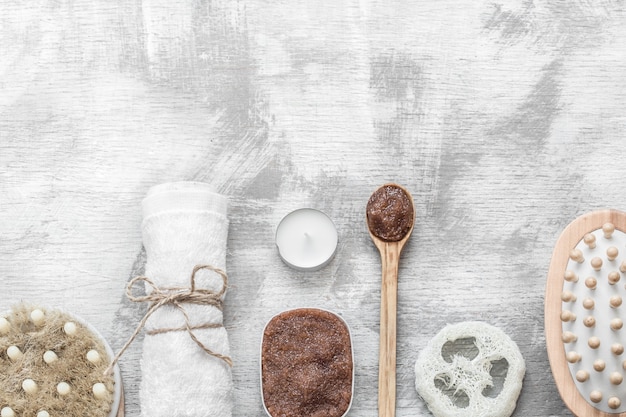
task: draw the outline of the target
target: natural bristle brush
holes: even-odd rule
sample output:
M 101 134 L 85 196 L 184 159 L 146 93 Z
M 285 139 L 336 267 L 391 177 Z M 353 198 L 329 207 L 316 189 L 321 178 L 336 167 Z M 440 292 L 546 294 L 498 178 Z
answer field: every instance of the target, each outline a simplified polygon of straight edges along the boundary
M 75 316 L 62 311 L 19 303 L 7 312 L 0 314 L 0 417 L 52 417 L 67 416 L 124 417 L 123 389 L 119 367 L 114 365 L 112 372 L 108 372 L 112 351 L 104 339 L 91 325 Z
M 626 213 L 615 210 L 602 210 L 585 214 L 576 219 L 565 228 L 555 245 L 548 273 L 545 298 L 545 320 L 546 342 L 551 369 L 559 392 L 563 400 L 572 413 L 580 417 L 626 417 L 626 354 L 624 350 L 626 343 L 626 328 L 623 323 L 626 307 L 626 268 Z

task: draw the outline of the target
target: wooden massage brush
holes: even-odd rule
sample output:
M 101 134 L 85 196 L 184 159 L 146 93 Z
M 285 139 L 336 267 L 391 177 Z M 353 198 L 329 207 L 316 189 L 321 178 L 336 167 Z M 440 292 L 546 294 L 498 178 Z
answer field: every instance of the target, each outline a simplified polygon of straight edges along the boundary
M 551 368 L 559 392 L 563 400 L 572 413 L 580 417 L 626 417 L 626 355 L 623 350 L 626 343 L 626 329 L 623 324 L 626 305 L 621 301 L 626 300 L 626 213 L 615 210 L 602 210 L 585 214 L 576 219 L 565 228 L 555 245 L 548 273 L 545 298 L 545 325 L 547 349 Z
M 103 338 L 92 326 L 75 316 L 56 310 L 22 304 L 15 305 L 12 310 L 0 315 L 0 417 L 50 417 L 88 415 L 92 417 L 124 417 L 123 390 L 119 367 L 115 366 L 112 373 L 105 372 L 113 353 Z

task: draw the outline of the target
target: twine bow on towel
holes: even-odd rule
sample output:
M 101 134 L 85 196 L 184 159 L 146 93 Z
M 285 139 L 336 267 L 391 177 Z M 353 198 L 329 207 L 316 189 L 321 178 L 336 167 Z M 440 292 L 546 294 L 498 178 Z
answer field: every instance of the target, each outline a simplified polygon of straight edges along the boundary
M 150 307 L 127 342 L 113 359 L 104 374 L 111 372 L 115 364 L 145 326 L 148 319 L 158 309 L 166 305 L 174 306 L 184 315 L 185 325 L 177 328 L 165 328 L 147 331 L 148 336 L 176 331 L 187 331 L 194 342 L 208 354 L 222 360 L 232 367 L 233 363 L 230 357 L 215 352 L 206 347 L 194 334 L 194 330 L 223 327 L 223 324 L 208 323 L 192 326 L 188 315 L 182 304 L 195 304 L 213 306 L 221 310 L 223 306 L 223 297 L 228 287 L 228 278 L 224 271 L 210 265 L 196 265 L 192 271 L 189 288 L 181 287 L 158 287 L 152 280 L 145 276 L 139 276 L 132 279 L 127 285 L 126 294 L 130 301 L 139 303 L 150 302 Z M 223 280 L 223 285 L 220 291 L 216 292 L 211 290 L 196 288 L 195 279 L 196 273 L 203 269 L 210 270 L 220 275 Z M 137 282 L 143 282 L 151 287 L 153 291 L 145 296 L 134 296 L 133 288 Z

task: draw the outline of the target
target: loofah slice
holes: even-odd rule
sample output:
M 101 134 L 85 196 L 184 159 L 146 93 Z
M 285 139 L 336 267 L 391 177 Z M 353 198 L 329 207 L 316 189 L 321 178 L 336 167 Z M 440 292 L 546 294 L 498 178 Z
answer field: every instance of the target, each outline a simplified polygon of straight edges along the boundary
M 503 332 L 497 328 L 482 322 L 464 322 L 444 327 L 428 344 L 418 357 L 415 367 L 417 392 L 425 400 L 434 417 L 509 417 L 514 410 L 520 393 L 525 372 L 525 362 L 516 344 Z M 495 396 L 490 395 L 494 386 L 494 378 L 491 373 L 494 364 L 503 364 L 507 367 L 501 389 Z M 458 341 L 472 341 L 471 354 L 458 353 L 444 354 L 445 346 Z M 461 397 L 466 401 L 455 401 Z

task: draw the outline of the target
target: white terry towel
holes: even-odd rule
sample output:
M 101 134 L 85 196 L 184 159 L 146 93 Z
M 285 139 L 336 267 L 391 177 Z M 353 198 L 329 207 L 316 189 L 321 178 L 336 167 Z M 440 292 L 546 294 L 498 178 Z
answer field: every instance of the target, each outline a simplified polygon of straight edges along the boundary
M 164 183 L 151 188 L 143 202 L 143 241 L 147 256 L 145 275 L 158 287 L 190 287 L 192 271 L 196 265 L 205 264 L 225 270 L 226 249 L 228 228 L 227 201 L 225 197 L 216 193 L 207 184 L 195 182 Z M 140 390 L 141 413 L 145 417 L 230 417 L 232 413 L 232 378 L 230 366 L 223 360 L 207 353 L 193 340 L 187 330 L 145 335 L 141 362 L 142 378 Z M 146 331 L 185 327 L 185 320 L 182 312 L 172 305 L 165 305 L 153 313 L 145 324 Z M 224 327 L 192 330 L 198 340 L 211 351 L 228 356 L 229 352 L 228 336 Z M 193 326 L 223 323 L 223 313 L 216 307 L 207 305 L 183 304 Z M 196 288 L 219 292 L 223 286 L 223 279 L 218 273 L 202 269 L 196 275 Z M 146 284 L 146 294 L 154 289 Z

